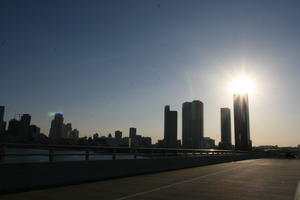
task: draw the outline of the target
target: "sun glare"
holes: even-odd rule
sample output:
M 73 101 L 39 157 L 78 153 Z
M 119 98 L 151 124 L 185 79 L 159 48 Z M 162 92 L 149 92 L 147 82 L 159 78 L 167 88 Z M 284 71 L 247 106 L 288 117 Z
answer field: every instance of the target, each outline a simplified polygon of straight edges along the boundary
M 249 94 L 253 93 L 254 88 L 253 81 L 250 79 L 246 77 L 241 77 L 232 81 L 231 86 L 232 93 L 237 94 L 245 94 L 245 93 Z

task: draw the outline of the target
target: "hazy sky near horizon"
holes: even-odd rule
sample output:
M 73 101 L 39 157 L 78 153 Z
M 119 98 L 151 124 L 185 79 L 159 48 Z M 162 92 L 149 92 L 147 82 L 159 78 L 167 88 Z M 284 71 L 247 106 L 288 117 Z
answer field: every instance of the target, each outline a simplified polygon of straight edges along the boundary
M 43 132 L 48 134 L 52 118 L 48 116 L 48 112 L 64 112 L 65 122 L 71 122 L 74 128 L 79 128 L 81 136 L 90 135 L 96 132 L 105 135 L 121 129 L 127 136 L 129 127 L 136 127 L 139 134 L 152 137 L 155 141 L 163 138 L 163 106 L 168 105 L 179 113 L 178 134 L 181 139 L 181 107 L 183 102 L 198 99 L 204 103 L 204 135 L 216 139 L 216 144 L 220 139 L 220 107 L 232 107 L 232 93 L 229 88 L 229 83 L 243 74 L 253 80 L 255 86 L 254 93 L 249 95 L 250 109 L 250 124 L 251 138 L 254 145 L 276 144 L 283 146 L 300 144 L 300 109 L 299 105 L 300 93 L 299 89 L 300 81 L 300 2 L 284 0 L 206 0 L 141 0 L 73 1 L 43 0 L 27 1 L 1 0 L 0 5 L 0 82 L 1 88 L 0 105 L 5 105 L 7 122 L 16 113 L 31 113 L 33 123 L 41 127 Z

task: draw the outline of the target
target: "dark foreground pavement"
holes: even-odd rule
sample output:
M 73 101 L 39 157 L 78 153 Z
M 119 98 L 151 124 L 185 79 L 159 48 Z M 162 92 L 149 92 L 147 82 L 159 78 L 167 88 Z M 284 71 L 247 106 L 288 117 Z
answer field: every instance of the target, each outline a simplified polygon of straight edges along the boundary
M 152 199 L 165 200 L 188 200 L 229 199 L 233 200 L 237 199 L 242 200 L 254 199 L 269 200 L 286 200 L 293 199 L 300 176 L 300 160 L 276 159 L 257 159 L 219 164 L 192 168 L 166 172 L 116 179 L 83 184 L 32 191 L 14 194 L 1 195 L 0 200 L 41 200 L 56 199 L 75 200 L 79 199 L 88 200 L 104 200 L 108 199 L 121 200 L 133 199 L 136 200 Z

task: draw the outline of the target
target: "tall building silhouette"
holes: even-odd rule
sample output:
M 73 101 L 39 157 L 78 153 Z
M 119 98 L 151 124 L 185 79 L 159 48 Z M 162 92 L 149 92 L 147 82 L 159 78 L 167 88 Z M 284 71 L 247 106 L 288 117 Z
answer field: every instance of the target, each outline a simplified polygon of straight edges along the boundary
M 177 111 L 170 111 L 170 107 L 168 104 L 166 107 L 165 105 L 164 116 L 164 146 L 170 148 L 174 148 L 178 147 L 177 136 Z
M 8 128 L 7 132 L 9 137 L 13 137 L 15 140 L 20 141 L 27 141 L 32 139 L 31 129 L 30 126 L 31 120 L 31 116 L 28 114 L 23 114 L 20 120 L 15 119 L 11 119 L 9 122 Z
M 79 137 L 79 131 L 77 129 L 73 129 L 70 136 L 70 139 L 77 140 Z
M 183 148 L 192 148 L 192 112 L 192 103 L 190 102 L 184 102 L 182 108 L 182 144 Z
M 23 140 L 27 140 L 31 139 L 30 130 L 31 116 L 28 114 L 24 114 L 21 116 L 20 125 L 19 135 Z
M 204 120 L 203 103 L 200 101 L 196 100 L 192 102 L 192 140 L 193 148 L 201 148 L 201 141 L 204 137 Z
M 4 120 L 5 107 L 4 106 L 0 106 L 0 135 L 5 133 L 6 126 L 6 122 Z
M 72 126 L 72 124 L 70 123 L 68 123 L 64 125 L 64 127 L 63 138 L 67 139 L 71 138 Z
M 137 129 L 132 127 L 129 129 L 129 137 L 131 138 L 135 138 L 137 133 Z
M 250 134 L 249 113 L 248 96 L 245 92 L 244 94 L 234 94 L 234 118 L 235 138 L 235 149 L 238 150 L 251 150 L 252 146 L 250 138 Z
M 231 141 L 231 120 L 230 109 L 228 108 L 222 108 L 220 109 L 221 113 L 221 141 L 219 147 L 223 149 L 231 149 L 232 146 Z
M 20 123 L 21 122 L 16 119 L 11 119 L 9 122 L 8 126 L 8 130 L 7 131 L 9 136 L 14 137 L 19 137 Z
M 183 103 L 182 112 L 182 139 L 183 147 L 186 148 L 201 148 L 201 140 L 203 140 L 204 134 L 204 128 L 203 124 L 204 120 L 203 104 L 202 102 L 198 100 L 194 100 L 193 102 L 187 102 Z
M 56 114 L 55 114 L 54 118 L 51 123 L 50 133 L 49 134 L 49 138 L 53 139 L 54 140 L 58 140 L 62 139 L 62 138 L 64 134 L 64 119 L 62 114 L 58 113 Z
M 0 122 L 3 122 L 4 120 L 5 107 L 4 106 L 0 106 Z

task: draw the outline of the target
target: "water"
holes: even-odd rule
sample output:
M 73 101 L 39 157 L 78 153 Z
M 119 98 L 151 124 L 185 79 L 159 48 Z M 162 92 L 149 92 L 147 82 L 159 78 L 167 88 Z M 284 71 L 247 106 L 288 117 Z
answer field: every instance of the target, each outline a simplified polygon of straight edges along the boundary
M 7 148 L 5 152 L 7 154 L 20 154 L 25 156 L 6 156 L 4 162 L 1 163 L 20 163 L 41 162 L 49 162 L 49 151 L 47 150 L 39 149 L 17 148 Z M 66 150 L 68 151 L 55 150 L 54 152 L 55 154 L 54 161 L 84 161 L 85 159 L 85 151 L 72 151 Z M 90 152 L 89 160 L 112 160 L 113 158 L 111 154 L 98 154 L 94 152 Z M 129 159 L 135 159 L 133 154 L 120 155 L 116 154 L 116 158 L 114 158 L 118 160 Z M 145 159 L 148 157 L 141 156 L 137 156 L 136 159 Z M 42 155 L 29 156 L 25 154 L 44 154 Z M 81 155 L 72 155 L 73 154 L 83 154 Z M 70 155 L 66 155 L 66 154 L 70 154 Z

